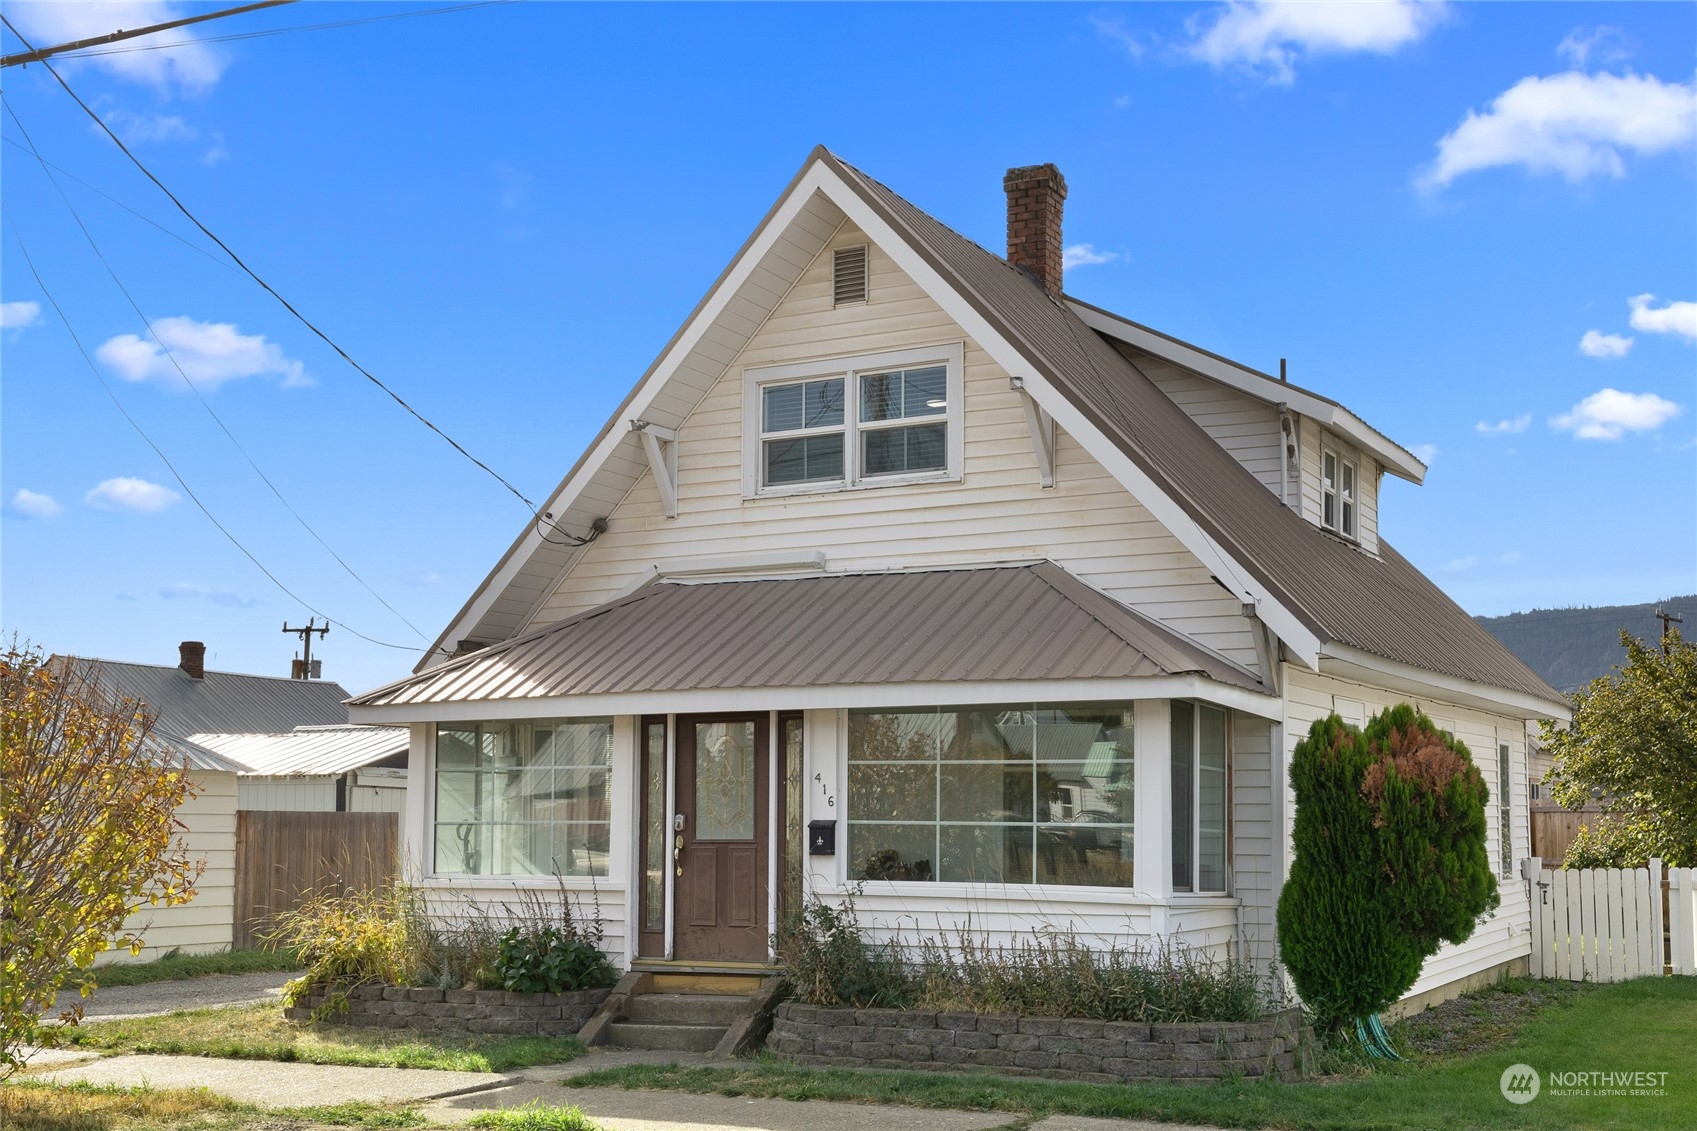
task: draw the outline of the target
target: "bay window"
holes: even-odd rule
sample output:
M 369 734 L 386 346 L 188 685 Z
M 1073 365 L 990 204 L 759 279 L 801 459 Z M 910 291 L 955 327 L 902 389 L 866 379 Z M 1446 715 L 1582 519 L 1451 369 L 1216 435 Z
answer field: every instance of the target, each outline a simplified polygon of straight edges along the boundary
M 953 344 L 745 370 L 744 496 L 870 486 L 919 480 L 959 478 L 961 444 L 962 346 Z
M 606 876 L 610 836 L 610 790 L 613 726 L 610 718 L 440 723 L 436 737 L 434 808 L 434 870 L 436 874 Z
M 989 707 L 849 711 L 848 716 L 848 871 L 850 879 L 1131 887 L 1133 880 L 1134 784 L 1132 711 L 1129 704 L 1021 704 Z

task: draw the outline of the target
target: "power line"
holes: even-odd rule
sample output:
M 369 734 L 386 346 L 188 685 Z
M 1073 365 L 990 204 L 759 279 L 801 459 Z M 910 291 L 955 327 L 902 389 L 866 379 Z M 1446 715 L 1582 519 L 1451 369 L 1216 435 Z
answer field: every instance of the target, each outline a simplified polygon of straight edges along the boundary
M 232 273 L 239 273 L 235 267 L 226 260 L 218 257 L 175 232 L 60 166 L 44 159 L 41 155 L 9 137 L 3 137 L 4 142 L 28 153 L 52 169 L 128 212 L 147 224 L 206 258 L 211 262 Z
M 188 484 L 174 464 L 122 404 L 90 356 L 57 300 L 45 283 L 29 252 L 16 223 L 11 220 L 10 213 L 0 206 L 28 267 L 38 286 L 65 326 L 83 359 L 117 410 L 164 464 L 184 492 L 209 521 L 257 568 L 281 591 L 305 608 L 329 621 L 329 617 L 290 589 L 217 519 Z M 372 644 L 408 652 L 418 652 L 417 646 L 390 643 L 368 636 L 342 621 L 343 628 Z
M 301 31 L 314 31 L 336 29 L 383 21 L 455 13 L 489 6 L 506 5 L 520 0 L 482 0 L 476 2 L 444 7 L 412 10 L 404 12 L 339 21 L 200 37 L 161 43 L 136 44 L 123 47 L 79 49 L 73 54 L 65 54 L 65 58 L 87 58 L 132 52 L 162 50 L 204 43 L 219 43 L 261 38 Z
M 159 336 L 101 249 L 79 214 L 53 176 L 41 154 L 9 101 L 4 101 L 5 108 L 60 197 L 95 254 L 131 307 L 203 408 L 245 459 L 250 467 L 297 522 L 341 567 L 374 598 L 422 639 L 429 639 L 357 573 L 318 533 L 290 503 L 252 457 L 186 373 L 167 344 Z
M 127 31 L 121 29 L 105 35 L 75 41 L 40 49 L 31 48 L 26 52 L 0 57 L 0 68 L 42 61 L 53 55 L 107 44 L 221 18 L 295 2 L 295 0 L 262 0 L 258 2 L 231 9 L 191 16 Z
M 534 503 L 507 480 L 474 456 L 439 427 L 412 407 L 406 400 L 357 362 L 339 345 L 307 318 L 242 260 L 233 250 L 204 224 L 124 144 L 104 121 L 76 93 L 50 63 L 43 61 L 42 65 L 85 113 L 113 142 L 136 167 L 208 238 L 224 251 L 239 268 L 279 302 L 292 315 L 370 382 L 387 394 L 399 406 L 446 442 L 456 451 L 499 482 L 535 516 L 539 517 Z M 1 12 L 0 21 L 29 48 L 35 48 Z

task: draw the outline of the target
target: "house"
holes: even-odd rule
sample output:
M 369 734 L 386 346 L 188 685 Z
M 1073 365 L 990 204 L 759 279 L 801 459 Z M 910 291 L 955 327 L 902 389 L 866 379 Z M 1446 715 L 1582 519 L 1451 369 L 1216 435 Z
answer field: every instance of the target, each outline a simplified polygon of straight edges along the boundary
M 1312 721 L 1335 710 L 1357 724 L 1384 705 L 1411 700 L 1469 744 L 1491 788 L 1490 843 L 1504 902 L 1468 942 L 1431 959 L 1413 994 L 1444 993 L 1527 960 L 1530 911 L 1515 868 L 1527 854 L 1526 723 L 1567 714 L 1565 702 L 1378 535 L 1382 477 L 1422 482 L 1422 461 L 1339 403 L 1069 296 L 1062 288 L 1062 175 L 1050 165 L 1008 171 L 1008 257 L 977 246 L 828 151 L 817 148 L 633 391 L 445 630 L 415 675 L 352 699 L 351 720 L 411 728 L 405 851 L 425 890 L 492 902 L 554 878 L 598 900 L 614 960 L 654 968 L 768 962 L 771 926 L 806 893 L 831 901 L 851 891 L 871 933 L 940 936 L 967 929 L 993 942 L 1056 926 L 1096 939 L 1171 940 L 1266 966 L 1276 958 L 1274 905 L 1291 860 L 1287 760 Z
M 239 884 L 238 811 L 276 809 L 399 811 L 402 803 L 408 734 L 396 728 L 349 727 L 344 702 L 349 692 L 332 682 L 207 671 L 204 643 L 186 640 L 179 647 L 179 664 L 170 666 L 67 656 L 53 662 L 75 665 L 107 693 L 143 701 L 156 719 L 151 737 L 166 757 L 187 766 L 199 792 L 178 810 L 188 850 L 207 862 L 193 901 L 173 907 L 141 909 L 126 926 L 146 924 L 145 948 L 139 956 L 107 951 L 105 961 L 150 960 L 177 948 L 190 953 L 229 949 L 235 936 Z

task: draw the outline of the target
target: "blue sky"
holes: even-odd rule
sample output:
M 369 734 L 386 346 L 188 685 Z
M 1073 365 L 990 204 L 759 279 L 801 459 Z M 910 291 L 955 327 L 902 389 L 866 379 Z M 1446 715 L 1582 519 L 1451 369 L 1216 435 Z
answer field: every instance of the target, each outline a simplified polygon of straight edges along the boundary
M 1339 399 L 1397 440 L 1432 455 L 1426 486 L 1387 480 L 1384 533 L 1472 613 L 1648 600 L 1697 589 L 1697 8 L 1689 4 L 785 6 L 513 4 L 213 43 L 210 37 L 419 11 L 397 4 L 298 4 L 159 37 L 186 46 L 63 61 L 60 72 L 204 222 L 360 362 L 533 499 L 550 490 L 819 142 L 987 247 L 1002 246 L 1005 168 L 1054 160 L 1068 178 L 1069 292 L 1267 371 L 1287 356 L 1292 380 Z M 221 523 L 291 590 L 338 624 L 318 650 L 328 675 L 356 690 L 407 672 L 418 654 L 356 637 L 419 648 L 440 629 L 527 521 L 519 502 L 405 414 L 219 256 L 36 65 L 6 72 L 3 170 L 3 624 L 54 650 L 170 664 L 178 639 L 204 638 L 212 667 L 284 674 L 296 642 L 279 631 L 310 616 L 218 532 L 111 404 L 23 259 L 23 246 L 114 392 Z M 33 42 L 61 42 L 215 5 L 9 5 L 5 13 Z M 150 337 L 149 322 L 247 453 L 362 585 L 281 505 Z M 140 311 L 131 309 L 26 147 L 20 120 Z

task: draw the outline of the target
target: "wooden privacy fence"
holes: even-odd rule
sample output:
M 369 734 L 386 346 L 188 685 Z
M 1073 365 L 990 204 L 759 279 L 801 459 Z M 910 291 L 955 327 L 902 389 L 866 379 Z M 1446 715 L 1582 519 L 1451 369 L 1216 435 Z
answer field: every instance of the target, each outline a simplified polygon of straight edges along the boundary
M 261 946 L 263 933 L 278 913 L 295 908 L 306 895 L 325 890 L 350 891 L 383 887 L 393 882 L 397 874 L 399 833 L 397 813 L 262 811 L 237 812 L 234 949 Z
M 1532 855 L 1546 861 L 1552 861 L 1558 864 L 1565 856 L 1568 848 L 1577 837 L 1580 827 L 1588 819 L 1595 824 L 1600 815 L 1596 812 L 1559 809 L 1533 809 L 1530 814 Z
M 1697 975 L 1697 870 L 1686 868 L 1664 869 L 1659 859 L 1640 869 L 1547 869 L 1536 856 L 1527 861 L 1527 874 L 1533 878 L 1531 975 L 1538 977 L 1577 981 L 1612 982 L 1648 975 Z

